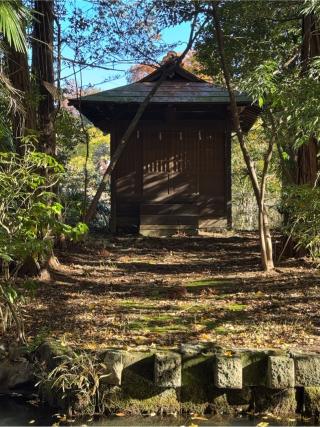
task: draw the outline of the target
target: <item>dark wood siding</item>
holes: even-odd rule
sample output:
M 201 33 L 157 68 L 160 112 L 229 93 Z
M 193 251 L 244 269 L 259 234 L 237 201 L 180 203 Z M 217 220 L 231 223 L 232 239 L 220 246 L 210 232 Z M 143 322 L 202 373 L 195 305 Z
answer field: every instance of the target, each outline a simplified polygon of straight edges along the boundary
M 141 122 L 139 129 L 131 139 L 115 170 L 113 178 L 113 189 L 116 208 L 116 221 L 117 229 L 137 231 L 141 228 L 151 228 L 180 225 L 187 228 L 212 227 L 226 225 L 228 192 L 229 180 L 227 176 L 230 169 L 226 163 L 231 160 L 227 158 L 226 133 L 226 122 L 222 121 L 201 122 L 197 121 L 182 122 L 177 121 L 170 124 L 162 122 Z M 111 145 L 116 146 L 118 141 L 122 134 L 126 124 L 119 122 Z
M 132 136 L 126 148 L 118 162 L 113 174 L 112 181 L 113 183 L 112 188 L 115 207 L 116 220 L 115 229 L 121 228 L 125 231 L 138 231 L 139 224 L 140 206 L 141 194 L 142 188 L 141 184 L 142 178 L 141 162 L 142 148 L 142 140 L 141 133 L 138 129 Z M 111 143 L 114 151 L 128 123 L 119 122 L 114 133 L 114 139 Z

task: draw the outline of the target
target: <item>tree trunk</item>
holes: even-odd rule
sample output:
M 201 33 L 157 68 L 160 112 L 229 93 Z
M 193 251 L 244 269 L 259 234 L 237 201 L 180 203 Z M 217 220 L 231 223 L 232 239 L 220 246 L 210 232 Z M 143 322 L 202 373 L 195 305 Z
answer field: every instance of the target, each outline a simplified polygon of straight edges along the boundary
M 272 237 L 271 236 L 267 211 L 264 203 L 259 206 L 259 233 L 260 243 L 261 251 L 260 249 L 262 266 L 265 271 L 269 271 L 274 268 L 273 257 Z
M 32 100 L 30 76 L 30 72 L 28 62 L 28 56 L 27 52 L 23 52 L 17 51 L 13 46 L 8 46 L 7 64 L 8 66 L 8 77 L 13 87 L 17 90 L 21 92 L 22 100 L 21 99 L 22 109 L 17 109 L 12 112 L 12 130 L 16 151 L 23 156 L 24 150 L 21 139 L 33 129 L 35 128 L 35 108 Z
M 317 162 L 318 146 L 318 142 L 315 137 L 311 134 L 309 142 L 298 149 L 296 167 L 296 184 L 301 185 L 308 184 L 313 186 L 317 178 L 318 166 Z M 320 32 L 317 26 L 317 18 L 313 13 L 302 17 L 302 35 L 301 58 L 301 74 L 306 74 L 312 59 L 320 55 Z
M 220 61 L 222 70 L 229 95 L 230 101 L 230 107 L 235 131 L 237 136 L 252 185 L 259 211 L 259 216 L 258 220 L 259 228 L 261 258 L 261 262 L 263 270 L 268 271 L 272 270 L 274 267 L 272 249 L 272 244 L 271 235 L 268 222 L 268 216 L 264 200 L 266 175 L 271 158 L 274 142 L 273 137 L 269 142 L 268 150 L 265 157 L 262 180 L 260 187 L 254 164 L 251 158 L 246 146 L 243 132 L 241 127 L 239 114 L 235 94 L 231 82 L 231 77 L 226 58 L 224 44 L 224 35 L 220 21 L 217 4 L 213 3 L 212 8 Z
M 193 45 L 194 41 L 206 22 L 203 22 L 198 31 L 194 35 L 198 14 L 196 13 L 192 24 L 189 39 L 186 48 L 180 56 L 167 63 L 163 66 L 163 72 L 159 80 L 158 80 L 140 105 L 135 115 L 122 137 L 110 161 L 108 168 L 104 174 L 96 193 L 84 217 L 84 222 L 88 224 L 95 215 L 98 203 L 103 192 L 116 165 L 128 143 L 131 136 L 135 130 L 144 112 L 163 81 L 169 76 L 182 61 L 185 57 Z
M 84 217 L 84 222 L 88 224 L 95 214 L 97 207 L 98 203 L 105 188 L 114 169 L 124 150 L 127 145 L 130 138 L 137 126 L 139 121 L 151 100 L 153 96 L 164 80 L 166 76 L 172 72 L 176 65 L 175 63 L 174 66 L 170 66 L 167 70 L 164 71 L 160 79 L 156 83 L 144 100 L 140 105 L 137 112 L 121 139 L 111 159 L 106 171 L 103 176 L 96 193 Z
M 313 186 L 316 181 L 319 168 L 317 159 L 318 151 L 318 142 L 314 135 L 311 135 L 308 143 L 306 143 L 299 148 L 296 153 L 292 176 L 288 181 L 291 185 L 293 183 L 297 185 L 308 185 Z M 316 18 L 314 14 L 310 14 L 302 17 L 302 33 L 301 56 L 301 76 L 307 72 L 313 58 L 320 55 L 320 35 Z M 301 257 L 306 255 L 306 250 L 296 248 L 296 242 L 289 236 L 284 239 L 284 246 L 280 256 L 291 257 Z M 284 222 L 286 225 L 290 225 L 290 212 L 286 212 L 284 218 Z
M 30 95 L 30 86 L 28 65 L 27 61 L 27 57 L 25 53 L 17 52 L 12 48 L 10 48 L 8 56 L 8 76 L 13 87 L 21 92 L 23 98 L 21 103 L 23 110 L 17 109 L 12 112 L 12 131 L 16 150 L 19 154 L 23 155 L 23 149 L 21 139 L 25 134 L 27 128 L 31 129 L 34 124 L 32 120 L 33 115 L 30 101 L 28 98 Z
M 298 149 L 296 169 L 297 169 L 296 183 L 299 185 L 303 185 L 307 184 L 313 186 L 315 183 L 317 178 L 318 168 L 317 153 L 318 155 L 318 142 L 315 137 L 311 136 L 309 142 L 303 145 Z
M 32 48 L 32 71 L 35 79 L 39 97 L 37 108 L 37 117 L 39 136 L 39 150 L 51 155 L 55 155 L 56 151 L 56 144 L 53 119 L 54 119 L 54 112 L 55 108 L 53 95 L 47 88 L 54 85 L 53 49 L 54 35 L 54 0 L 35 0 L 34 6 L 35 14 Z

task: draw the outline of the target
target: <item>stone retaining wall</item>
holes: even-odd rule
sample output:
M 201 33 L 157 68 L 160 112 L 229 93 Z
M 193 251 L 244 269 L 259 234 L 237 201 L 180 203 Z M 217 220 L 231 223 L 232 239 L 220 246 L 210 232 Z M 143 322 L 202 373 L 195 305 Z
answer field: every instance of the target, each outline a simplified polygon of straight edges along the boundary
M 240 411 L 257 413 L 266 412 L 283 416 L 298 413 L 316 416 L 320 415 L 320 354 L 306 354 L 273 350 L 225 350 L 218 347 L 183 345 L 177 351 L 131 351 L 108 349 L 98 354 L 100 359 L 105 364 L 107 376 L 103 379 L 106 412 L 124 412 L 130 414 L 195 412 L 193 413 L 232 414 Z M 32 378 L 25 373 L 31 373 L 32 361 L 24 363 L 20 356 L 19 361 L 3 360 L 0 364 L 0 390 L 13 390 L 24 382 Z M 38 363 L 45 363 L 49 371 L 58 363 L 56 357 L 59 353 L 59 348 L 44 342 L 35 353 Z
M 282 415 L 298 412 L 318 415 L 320 410 L 320 356 L 316 354 L 304 354 L 271 350 L 236 350 L 208 349 L 185 345 L 178 351 L 135 352 L 119 350 L 108 350 L 103 353 L 102 357 L 112 375 L 105 378 L 110 388 L 110 397 L 107 405 L 111 411 L 119 410 L 140 413 L 145 411 L 160 412 L 187 412 L 228 414 L 238 411 L 271 412 Z

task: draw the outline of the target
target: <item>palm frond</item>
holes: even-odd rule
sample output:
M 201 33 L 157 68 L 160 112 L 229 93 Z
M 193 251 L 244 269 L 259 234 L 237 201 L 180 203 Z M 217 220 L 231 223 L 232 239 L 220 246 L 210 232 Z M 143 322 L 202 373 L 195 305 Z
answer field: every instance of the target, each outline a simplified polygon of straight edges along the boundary
M 5 0 L 0 2 L 0 31 L 4 36 L 9 45 L 14 47 L 18 51 L 22 52 L 26 52 L 26 40 L 23 29 L 23 22 L 26 17 L 27 13 L 26 8 L 21 5 L 15 0 Z
M 0 97 L 4 99 L 7 103 L 9 112 L 10 111 L 14 111 L 14 112 L 18 111 L 23 114 L 24 112 L 23 104 L 21 100 L 22 98 L 22 92 L 17 89 L 13 87 L 8 77 L 0 71 L 0 93 L 1 93 Z

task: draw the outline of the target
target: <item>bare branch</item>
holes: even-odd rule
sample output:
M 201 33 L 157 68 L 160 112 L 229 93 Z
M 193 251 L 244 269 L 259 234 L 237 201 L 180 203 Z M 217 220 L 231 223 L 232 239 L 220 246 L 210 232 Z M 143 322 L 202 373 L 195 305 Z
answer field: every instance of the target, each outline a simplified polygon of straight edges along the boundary
M 195 31 L 198 18 L 198 13 L 196 13 L 192 23 L 188 42 L 186 47 L 182 54 L 171 61 L 163 65 L 160 69 L 162 68 L 162 74 L 159 80 L 154 85 L 144 100 L 140 105 L 135 115 L 121 139 L 111 159 L 106 171 L 103 176 L 102 180 L 84 218 L 84 222 L 89 223 L 95 214 L 97 205 L 109 179 L 109 177 L 114 169 L 124 150 L 127 145 L 129 140 L 151 100 L 163 82 L 176 68 L 183 60 L 191 48 L 195 40 L 207 22 L 207 19 L 202 23 L 197 31 Z

